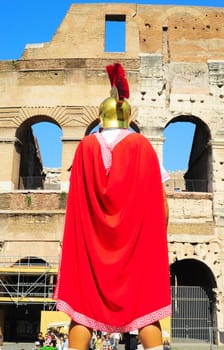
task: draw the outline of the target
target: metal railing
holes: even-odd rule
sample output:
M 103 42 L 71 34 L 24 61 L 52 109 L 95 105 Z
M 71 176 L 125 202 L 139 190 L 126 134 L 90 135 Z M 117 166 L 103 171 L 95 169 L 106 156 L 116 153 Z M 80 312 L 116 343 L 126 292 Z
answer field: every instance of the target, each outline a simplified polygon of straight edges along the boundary
M 176 192 L 188 191 L 189 192 L 208 192 L 208 180 L 204 179 L 183 179 L 185 178 L 179 179 L 172 179 L 172 178 L 165 183 L 165 188 L 168 190 Z
M 172 286 L 172 341 L 176 343 L 207 343 L 211 344 L 214 343 L 216 326 L 212 320 L 211 309 L 211 301 L 203 288 L 198 286 Z
M 32 304 L 39 303 L 43 304 L 54 303 L 52 297 L 55 286 L 58 266 L 58 257 L 46 257 L 46 260 L 40 259 L 35 257 L 19 258 L 17 259 L 8 257 L 4 258 L 2 257 L 0 264 L 0 303 L 12 303 L 19 304 L 24 303 Z
M 186 191 L 193 192 L 208 192 L 208 180 L 204 179 L 183 179 L 185 178 L 177 179 L 172 179 L 172 178 L 165 183 L 166 189 L 176 192 Z M 19 189 L 46 190 L 60 190 L 61 185 L 60 180 L 56 181 L 55 179 L 50 178 L 46 178 L 39 176 L 35 176 L 33 177 L 29 176 L 27 177 L 22 177 L 19 185 Z
M 0 302 L 5 301 L 4 296 L 7 301 L 7 297 L 10 297 L 12 302 L 14 302 L 16 297 L 16 301 L 20 301 L 23 302 L 25 298 L 29 297 L 30 298 L 41 298 L 43 299 L 48 298 L 52 298 L 53 293 L 55 286 L 55 284 L 43 283 L 44 282 L 34 281 L 33 283 L 29 283 L 20 281 L 20 283 L 19 284 L 13 283 L 7 283 L 3 282 L 0 278 Z M 29 301 L 30 303 L 34 303 L 36 299 L 30 299 Z
M 52 178 L 45 178 L 41 176 L 26 176 L 28 177 L 24 177 L 20 178 L 20 180 L 19 189 L 42 190 L 40 189 L 47 190 L 60 190 L 60 185 L 61 187 L 60 181 L 53 180 Z

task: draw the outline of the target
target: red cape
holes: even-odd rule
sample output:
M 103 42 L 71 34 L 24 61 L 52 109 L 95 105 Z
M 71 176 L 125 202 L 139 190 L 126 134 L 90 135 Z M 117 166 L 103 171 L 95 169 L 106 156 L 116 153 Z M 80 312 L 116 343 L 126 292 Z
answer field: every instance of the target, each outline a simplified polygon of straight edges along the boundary
M 169 270 L 164 205 L 160 169 L 156 154 L 148 140 L 141 135 L 133 133 L 127 136 L 115 146 L 112 152 L 112 165 L 108 176 L 104 167 L 100 145 L 95 135 L 85 137 L 80 143 L 76 152 L 72 168 L 66 215 L 61 261 L 56 289 L 54 297 L 57 301 L 57 308 L 65 312 L 78 323 L 94 329 L 110 332 L 126 332 L 140 328 L 169 315 L 171 311 L 170 300 Z

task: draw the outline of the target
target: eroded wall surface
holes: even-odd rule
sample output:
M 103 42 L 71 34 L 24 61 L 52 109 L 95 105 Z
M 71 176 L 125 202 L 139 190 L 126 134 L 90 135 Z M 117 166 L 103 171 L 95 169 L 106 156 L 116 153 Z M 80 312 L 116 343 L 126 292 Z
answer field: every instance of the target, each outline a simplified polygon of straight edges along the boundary
M 210 150 L 208 159 L 207 176 L 209 184 L 208 193 L 187 192 L 175 193 L 169 188 L 168 199 L 170 207 L 169 240 L 170 264 L 183 259 L 194 259 L 204 263 L 212 272 L 216 281 L 218 329 L 220 333 L 224 331 L 224 234 L 224 208 L 223 199 L 224 185 L 224 52 L 224 8 L 164 6 L 125 4 L 85 4 L 72 5 L 50 42 L 27 45 L 20 60 L 0 61 L 0 152 L 1 156 L 0 175 L 0 223 L 1 257 L 23 255 L 28 256 L 34 241 L 38 243 L 40 257 L 50 258 L 53 254 L 59 258 L 63 227 L 64 207 L 50 203 L 53 199 L 58 203 L 59 199 L 51 192 L 51 201 L 45 193 L 39 193 L 37 197 L 32 193 L 19 193 L 17 185 L 19 176 L 21 156 L 19 149 L 21 128 L 32 126 L 32 122 L 52 121 L 62 129 L 62 143 L 61 192 L 68 190 L 69 176 L 67 169 L 71 164 L 76 146 L 82 138 L 89 123 L 98 117 L 98 106 L 109 94 L 110 86 L 105 70 L 106 65 L 119 61 L 125 68 L 131 91 L 130 102 L 132 106 L 132 117 L 138 124 L 142 133 L 152 142 L 162 162 L 164 139 L 163 132 L 168 123 L 181 116 L 186 121 L 194 121 L 208 131 L 209 139 L 208 146 Z M 126 35 L 126 48 L 124 52 L 105 52 L 105 15 L 125 15 Z M 45 242 L 51 242 L 51 249 Z

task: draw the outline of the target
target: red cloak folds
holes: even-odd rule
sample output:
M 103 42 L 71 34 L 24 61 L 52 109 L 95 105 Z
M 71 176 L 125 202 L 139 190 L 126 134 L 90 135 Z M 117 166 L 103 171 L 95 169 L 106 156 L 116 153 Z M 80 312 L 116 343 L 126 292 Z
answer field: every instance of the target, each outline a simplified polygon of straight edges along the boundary
M 57 301 L 57 308 L 65 312 L 76 322 L 96 330 L 111 332 L 127 332 L 137 329 L 170 315 L 171 311 L 168 256 L 165 217 L 160 169 L 157 157 L 151 145 L 145 137 L 135 133 L 128 135 L 115 145 L 112 152 L 112 164 L 108 175 L 104 166 L 100 144 L 95 135 L 86 136 L 80 143 L 76 152 L 72 168 L 66 215 L 62 253 L 57 284 L 54 297 Z

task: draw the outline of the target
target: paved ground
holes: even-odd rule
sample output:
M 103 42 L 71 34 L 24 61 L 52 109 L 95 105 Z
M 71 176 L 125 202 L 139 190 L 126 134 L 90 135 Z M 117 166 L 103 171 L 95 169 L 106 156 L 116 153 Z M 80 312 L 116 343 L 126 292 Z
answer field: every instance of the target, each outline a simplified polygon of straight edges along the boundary
M 214 345 L 208 345 L 210 344 L 205 345 L 199 344 L 172 344 L 171 349 L 172 350 L 224 350 L 224 345 L 218 347 Z M 34 344 L 32 343 L 4 343 L 3 347 L 0 347 L 0 350 L 32 350 L 32 349 L 34 346 Z M 123 348 L 122 344 L 119 350 L 124 350 L 124 346 Z
M 204 344 L 172 344 L 171 350 L 224 350 L 224 346 L 220 346 L 218 347 L 214 345 Z
M 1 347 L 0 348 L 2 350 L 32 350 L 33 346 L 34 348 L 34 343 L 3 343 L 5 344 Z

